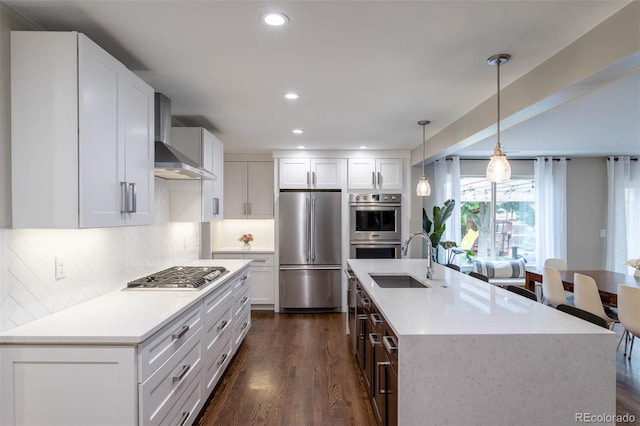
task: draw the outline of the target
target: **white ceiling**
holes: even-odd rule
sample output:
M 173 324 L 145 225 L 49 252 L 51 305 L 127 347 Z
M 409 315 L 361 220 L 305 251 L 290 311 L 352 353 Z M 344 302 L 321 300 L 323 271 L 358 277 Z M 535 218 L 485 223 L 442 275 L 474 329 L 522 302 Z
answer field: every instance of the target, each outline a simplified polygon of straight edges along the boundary
M 412 149 L 420 144 L 423 135 L 417 120 L 430 119 L 426 137 L 436 134 L 495 93 L 495 67 L 487 66 L 486 59 L 495 53 L 512 53 L 512 61 L 501 69 L 503 87 L 546 60 L 627 4 L 628 0 L 468 1 L 302 1 L 109 1 L 7 0 L 6 4 L 46 30 L 75 30 L 85 33 L 173 101 L 173 112 L 184 124 L 208 126 L 225 144 L 225 152 L 265 152 L 304 145 L 311 149 L 357 149 L 361 144 L 373 149 Z M 640 142 L 639 81 L 638 76 L 586 96 L 504 132 L 503 141 L 506 151 L 529 152 L 531 146 L 549 153 L 566 153 L 577 146 L 584 152 L 600 153 L 612 140 Z M 260 14 L 270 10 L 278 10 L 288 15 L 290 22 L 282 28 L 268 28 L 260 23 Z M 467 149 L 467 155 L 485 156 L 494 142 L 490 140 Z M 298 101 L 286 101 L 281 95 L 292 89 L 302 95 Z M 293 127 L 305 129 L 303 136 L 290 133 Z M 554 140 L 539 135 L 558 135 Z

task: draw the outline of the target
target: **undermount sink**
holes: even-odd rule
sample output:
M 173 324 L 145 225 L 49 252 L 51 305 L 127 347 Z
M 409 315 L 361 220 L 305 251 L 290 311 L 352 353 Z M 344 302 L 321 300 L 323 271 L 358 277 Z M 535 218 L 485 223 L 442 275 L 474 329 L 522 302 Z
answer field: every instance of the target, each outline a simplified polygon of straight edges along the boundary
M 429 288 L 429 286 L 423 282 L 416 279 L 410 275 L 406 274 L 388 275 L 384 275 L 370 274 L 371 277 L 379 287 L 384 288 Z

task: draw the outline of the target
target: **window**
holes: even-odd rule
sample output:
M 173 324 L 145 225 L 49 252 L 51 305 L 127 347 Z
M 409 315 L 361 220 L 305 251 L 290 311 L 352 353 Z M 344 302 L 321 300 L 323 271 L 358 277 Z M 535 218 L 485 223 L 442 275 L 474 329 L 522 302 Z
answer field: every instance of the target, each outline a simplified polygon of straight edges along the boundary
M 534 265 L 536 261 L 535 246 L 535 210 L 534 181 L 532 177 L 517 178 L 505 183 L 496 184 L 495 198 L 496 206 L 495 241 L 495 256 L 499 258 L 517 258 L 524 257 L 529 265 Z M 492 184 L 483 177 L 462 176 L 460 183 L 461 233 L 462 237 L 461 248 L 472 250 L 478 257 L 491 257 L 492 232 L 491 225 Z

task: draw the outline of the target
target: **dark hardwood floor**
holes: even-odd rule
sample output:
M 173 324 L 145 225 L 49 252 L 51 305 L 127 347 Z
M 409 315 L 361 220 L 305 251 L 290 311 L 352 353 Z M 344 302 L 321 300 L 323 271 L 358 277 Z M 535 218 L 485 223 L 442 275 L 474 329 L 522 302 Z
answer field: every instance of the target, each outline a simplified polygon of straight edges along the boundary
M 252 327 L 231 365 L 196 423 L 200 426 L 239 425 L 376 425 L 362 380 L 350 350 L 348 336 L 345 336 L 345 314 L 276 314 L 271 312 L 253 311 L 252 316 Z M 635 423 L 617 423 L 640 425 L 640 339 L 636 343 L 631 361 L 624 357 L 622 346 L 617 354 L 617 415 L 629 414 L 635 416 Z M 622 329 L 618 326 L 618 335 Z
M 253 311 L 251 328 L 232 363 L 202 414 L 197 424 L 204 426 L 225 425 L 376 425 L 361 376 L 357 373 L 355 361 L 348 344 L 348 338 L 345 334 L 345 316 L 341 314 L 276 314 L 268 312 Z

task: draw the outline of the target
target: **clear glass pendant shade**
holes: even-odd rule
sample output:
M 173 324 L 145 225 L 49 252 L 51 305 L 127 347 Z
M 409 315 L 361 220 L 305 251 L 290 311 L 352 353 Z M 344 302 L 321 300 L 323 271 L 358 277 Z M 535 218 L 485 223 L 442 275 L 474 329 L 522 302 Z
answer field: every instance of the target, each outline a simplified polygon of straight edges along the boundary
M 425 176 L 423 174 L 420 179 L 417 186 L 416 193 L 417 191 L 417 196 L 430 196 L 431 190 L 430 184 L 429 183 Z
M 486 173 L 487 181 L 499 183 L 509 181 L 511 177 L 511 168 L 509 163 L 505 155 L 501 152 L 496 152 L 490 157 L 490 161 L 487 166 Z

